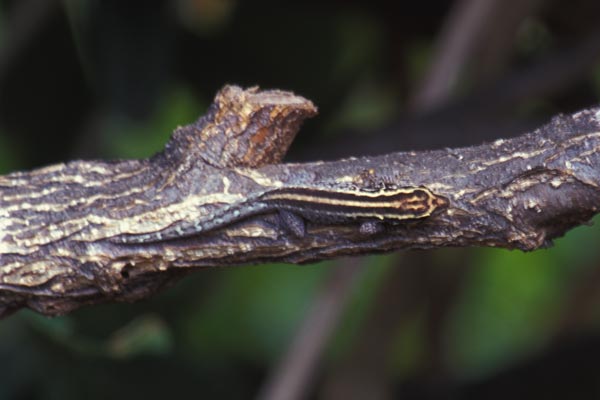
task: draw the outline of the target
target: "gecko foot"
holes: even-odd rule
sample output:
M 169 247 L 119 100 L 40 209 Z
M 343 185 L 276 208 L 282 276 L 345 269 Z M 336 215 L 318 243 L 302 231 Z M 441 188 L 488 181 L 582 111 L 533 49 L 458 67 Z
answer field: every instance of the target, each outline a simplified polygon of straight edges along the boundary
M 366 221 L 361 223 L 359 230 L 360 233 L 367 236 L 371 236 L 374 235 L 379 234 L 385 231 L 385 227 L 383 223 L 378 221 Z

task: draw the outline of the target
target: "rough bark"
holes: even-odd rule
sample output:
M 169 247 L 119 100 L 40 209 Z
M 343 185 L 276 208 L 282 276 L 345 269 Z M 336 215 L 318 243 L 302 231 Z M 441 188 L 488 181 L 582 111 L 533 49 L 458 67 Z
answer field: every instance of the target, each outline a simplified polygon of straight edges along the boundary
M 147 296 L 195 268 L 260 263 L 270 261 L 305 263 L 342 256 L 447 246 L 489 246 L 528 250 L 544 247 L 573 227 L 586 222 L 596 213 L 600 202 L 600 108 L 585 110 L 570 116 L 559 116 L 540 129 L 515 138 L 467 148 L 389 154 L 380 156 L 298 164 L 279 164 L 303 119 L 317 113 L 311 102 L 287 92 L 224 87 L 207 113 L 192 125 L 178 128 L 162 152 L 146 160 L 108 161 L 79 161 L 0 176 L 0 314 L 4 315 L 25 306 L 47 315 L 63 314 L 83 305 L 109 301 L 133 301 Z M 305 236 L 295 235 L 281 227 L 274 212 L 258 214 L 209 231 L 183 237 L 136 244 L 118 242 L 121 237 L 146 234 L 217 217 L 227 208 L 241 204 L 252 205 L 252 200 L 274 188 L 298 187 L 331 190 L 351 190 L 385 187 L 425 188 L 448 201 L 447 207 L 431 216 L 385 226 L 385 231 L 366 235 L 354 221 L 339 222 L 307 220 Z

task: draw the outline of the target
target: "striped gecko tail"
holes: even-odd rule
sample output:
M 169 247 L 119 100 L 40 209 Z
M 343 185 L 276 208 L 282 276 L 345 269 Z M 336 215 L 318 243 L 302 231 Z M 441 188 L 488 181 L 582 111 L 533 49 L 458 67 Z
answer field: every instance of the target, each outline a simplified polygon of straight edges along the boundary
M 110 242 L 122 244 L 136 244 L 153 243 L 171 240 L 175 240 L 203 234 L 228 225 L 237 221 L 262 212 L 269 207 L 267 204 L 259 203 L 249 206 L 245 203 L 230 205 L 224 207 L 215 214 L 204 219 L 193 221 L 186 220 L 174 223 L 157 232 L 153 232 L 137 234 L 123 234 L 109 239 Z

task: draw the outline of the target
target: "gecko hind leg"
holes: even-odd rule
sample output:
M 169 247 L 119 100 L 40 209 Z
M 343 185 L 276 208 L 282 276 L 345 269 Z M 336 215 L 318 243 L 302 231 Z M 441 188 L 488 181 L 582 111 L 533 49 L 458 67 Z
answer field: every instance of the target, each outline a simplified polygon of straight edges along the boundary
M 284 228 L 290 232 L 295 236 L 301 238 L 306 235 L 306 227 L 304 219 L 300 216 L 290 211 L 279 209 L 279 218 Z
M 385 226 L 382 222 L 378 221 L 366 221 L 362 222 L 359 228 L 359 232 L 364 235 L 369 236 L 371 236 L 382 233 L 385 231 Z

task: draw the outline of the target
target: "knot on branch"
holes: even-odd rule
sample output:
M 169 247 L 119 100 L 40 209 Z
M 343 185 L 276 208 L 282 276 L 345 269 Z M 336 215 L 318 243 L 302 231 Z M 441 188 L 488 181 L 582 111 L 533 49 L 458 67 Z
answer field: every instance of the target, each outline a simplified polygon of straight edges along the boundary
M 533 250 L 542 246 L 549 246 L 554 238 L 564 235 L 569 229 L 588 222 L 597 212 L 600 202 L 600 191 L 598 187 L 583 182 L 561 171 L 552 170 L 541 172 L 534 176 L 530 176 L 517 185 L 511 205 L 514 205 L 511 213 L 513 220 L 518 221 L 518 225 L 527 226 L 533 235 L 537 235 L 537 239 L 531 243 L 527 243 L 524 249 Z

